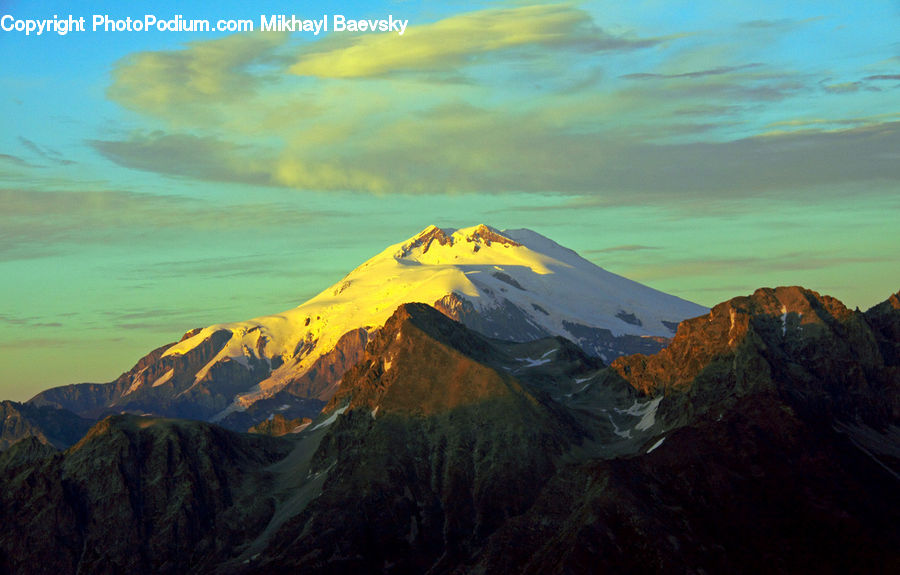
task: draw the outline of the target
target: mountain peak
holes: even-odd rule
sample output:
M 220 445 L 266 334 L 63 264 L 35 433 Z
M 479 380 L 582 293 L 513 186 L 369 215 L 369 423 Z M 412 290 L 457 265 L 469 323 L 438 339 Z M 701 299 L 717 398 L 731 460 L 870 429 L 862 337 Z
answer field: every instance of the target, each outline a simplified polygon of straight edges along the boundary
M 503 245 L 514 246 L 520 246 L 521 244 L 511 239 L 498 230 L 484 224 L 480 224 L 471 228 L 465 228 L 458 231 L 457 234 L 464 235 L 466 241 L 469 242 L 483 243 L 490 246 L 493 241 Z
M 887 301 L 890 306 L 894 309 L 900 309 L 900 290 L 896 293 L 891 295 Z
M 351 409 L 377 410 L 381 413 L 405 413 L 432 414 L 498 397 L 525 393 L 512 377 L 487 365 L 492 349 L 484 338 L 426 304 L 407 303 L 398 307 L 367 347 L 365 358 L 344 375 L 340 389 L 323 412 L 333 412 L 341 406 L 349 404 Z
M 707 315 L 683 321 L 669 346 L 654 355 L 620 357 L 612 363 L 612 368 L 636 388 L 646 393 L 655 394 L 675 389 L 689 392 L 696 410 L 715 398 L 738 397 L 762 391 L 777 391 L 800 396 L 822 398 L 835 393 L 824 405 L 851 418 L 865 417 L 879 425 L 888 419 L 887 413 L 899 408 L 880 400 L 871 402 L 866 398 L 873 388 L 858 370 L 861 364 L 873 373 L 897 356 L 891 343 L 894 323 L 887 306 L 868 315 L 851 311 L 835 298 L 796 286 L 757 289 L 751 296 L 737 297 L 717 305 Z
M 433 225 L 429 226 L 402 244 L 395 258 L 400 259 L 416 255 L 420 256 L 426 254 L 433 245 L 455 247 L 472 244 L 471 252 L 478 252 L 482 246 L 490 247 L 494 242 L 504 246 L 517 247 L 522 245 L 491 226 L 483 224 L 460 229 L 442 228 Z
M 421 254 L 427 253 L 433 242 L 437 241 L 439 245 L 452 245 L 453 240 L 451 235 L 453 231 L 448 232 L 434 225 L 430 225 L 421 232 L 403 244 L 397 257 L 401 258 L 409 256 L 416 249 L 421 248 Z
M 312 299 L 282 313 L 190 331 L 180 342 L 163 348 L 120 379 L 110 393 L 98 398 L 91 407 L 115 405 L 117 411 L 129 406 L 146 413 L 145 404 L 157 405 L 157 397 L 180 406 L 160 413 L 221 420 L 286 390 L 306 390 L 317 400 L 327 401 L 337 388 L 345 370 L 362 354 L 366 339 L 380 329 L 401 304 L 420 303 L 432 306 L 485 336 L 512 341 L 526 341 L 557 335 L 571 340 L 587 353 L 606 361 L 632 351 L 657 351 L 679 321 L 705 313 L 707 309 L 610 273 L 538 233 L 524 229 L 500 231 L 483 223 L 458 230 L 430 225 L 408 240 L 389 246 Z

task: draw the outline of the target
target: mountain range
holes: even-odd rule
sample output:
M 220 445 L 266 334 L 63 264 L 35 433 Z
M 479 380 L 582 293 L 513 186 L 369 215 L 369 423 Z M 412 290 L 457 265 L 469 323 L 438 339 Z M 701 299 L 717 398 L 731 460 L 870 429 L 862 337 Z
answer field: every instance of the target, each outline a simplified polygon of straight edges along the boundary
M 0 463 L 0 570 L 13 573 L 297 573 L 760 573 L 897 573 L 900 560 L 900 291 L 866 312 L 850 310 L 833 298 L 799 287 L 764 288 L 706 309 L 611 274 L 534 232 L 476 227 L 455 231 L 432 228 L 381 253 L 311 301 L 282 314 L 189 331 L 180 342 L 155 349 L 115 382 L 51 388 L 25 404 L 3 403 L 8 417 Z
M 187 332 L 180 341 L 154 350 L 115 381 L 105 385 L 79 384 L 46 390 L 28 402 L 34 405 L 60 407 L 89 418 L 123 412 L 214 421 L 241 432 L 276 412 L 290 418 L 314 416 L 334 394 L 344 373 L 362 357 L 367 342 L 402 303 L 424 302 L 486 336 L 507 340 L 526 341 L 552 336 L 563 336 L 579 345 L 585 352 L 606 361 L 628 353 L 657 351 L 664 346 L 681 320 L 706 312 L 705 308 L 655 290 L 606 271 L 556 243 L 530 230 L 499 231 L 481 225 L 459 230 L 443 230 L 432 225 L 407 241 L 392 245 L 307 302 L 288 311 L 243 322 L 219 324 Z

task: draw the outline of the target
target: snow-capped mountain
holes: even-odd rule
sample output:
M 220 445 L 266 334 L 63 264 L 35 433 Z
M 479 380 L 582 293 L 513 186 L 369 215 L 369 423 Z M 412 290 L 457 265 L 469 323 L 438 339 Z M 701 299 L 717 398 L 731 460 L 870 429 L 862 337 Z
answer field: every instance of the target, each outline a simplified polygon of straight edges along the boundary
M 285 312 L 241 322 L 218 324 L 188 332 L 180 342 L 154 351 L 114 383 L 115 389 L 99 400 L 83 402 L 77 387 L 50 389 L 34 401 L 68 407 L 86 415 L 107 408 L 220 421 L 255 404 L 268 414 L 279 410 L 292 417 L 312 415 L 334 395 L 343 373 L 361 358 L 368 340 L 403 303 L 426 303 L 488 337 L 524 342 L 549 336 L 563 336 L 606 362 L 627 353 L 659 351 L 681 320 L 704 314 L 708 309 L 610 273 L 538 233 L 525 229 L 500 231 L 481 225 L 457 230 L 431 226 L 406 241 L 388 247 L 311 300 Z M 244 419 L 230 426 L 244 429 L 257 422 Z
M 520 341 L 557 334 L 583 344 L 587 351 L 599 355 L 606 350 L 590 338 L 594 329 L 608 330 L 613 336 L 671 336 L 678 321 L 705 313 L 707 309 L 606 271 L 538 233 L 524 229 L 499 232 L 485 225 L 456 230 L 429 227 L 403 243 L 392 245 L 307 302 L 288 311 L 243 322 L 213 325 L 167 349 L 163 356 L 185 354 L 222 329 L 232 333 L 227 343 L 195 376 L 201 382 L 213 366 L 228 359 L 249 367 L 254 359 L 271 366 L 271 374 L 237 400 L 245 405 L 278 391 L 313 365 L 324 354 L 332 350 L 343 335 L 361 328 L 371 331 L 381 326 L 402 303 L 418 302 L 433 305 L 489 336 Z

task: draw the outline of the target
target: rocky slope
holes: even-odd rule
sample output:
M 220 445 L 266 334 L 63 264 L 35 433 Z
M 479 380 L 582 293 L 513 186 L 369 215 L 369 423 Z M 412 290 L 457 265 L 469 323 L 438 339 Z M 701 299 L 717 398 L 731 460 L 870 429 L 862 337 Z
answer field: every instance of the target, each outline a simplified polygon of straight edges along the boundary
M 508 517 L 518 515 L 529 507 L 537 490 L 551 477 L 562 456 L 585 439 L 586 431 L 552 400 L 531 390 L 498 365 L 505 363 L 489 341 L 423 304 L 408 304 L 400 307 L 368 347 L 365 359 L 346 374 L 340 390 L 326 409 L 328 429 L 312 460 L 311 474 L 328 474 L 321 492 L 309 507 L 278 531 L 264 555 L 252 564 L 259 571 L 370 572 L 391 564 L 396 572 L 416 572 L 453 565 L 473 550 Z
M 309 418 L 287 419 L 282 414 L 278 413 L 271 416 L 271 417 L 255 425 L 248 429 L 248 433 L 253 433 L 274 436 L 281 436 L 293 433 L 297 433 L 309 426 L 313 421 Z
M 797 287 L 757 290 L 752 296 L 735 298 L 714 307 L 709 314 L 683 322 L 670 346 L 654 356 L 637 355 L 618 359 L 612 363 L 613 369 L 633 386 L 650 395 L 664 395 L 659 412 L 673 424 L 690 420 L 695 413 L 724 409 L 744 395 L 767 391 L 776 393 L 799 409 L 812 410 L 826 417 L 861 423 L 881 429 L 900 418 L 900 380 L 896 366 L 897 323 L 900 312 L 895 305 L 897 296 L 865 313 L 851 311 L 836 299 Z
M 484 550 L 452 571 L 461 574 L 507 573 L 540 574 L 587 573 L 787 573 L 896 573 L 900 566 L 900 508 L 896 494 L 900 481 L 846 437 L 825 424 L 802 417 L 772 393 L 764 392 L 740 398 L 722 417 L 704 417 L 671 433 L 650 454 L 613 460 L 596 460 L 559 470 L 527 512 L 506 522 L 490 539 Z
M 566 339 L 549 338 L 517 343 L 486 338 L 425 304 L 401 305 L 370 340 L 319 417 L 301 431 L 277 438 L 237 435 L 207 424 L 118 416 L 106 420 L 62 454 L 34 440 L 24 440 L 0 456 L 0 522 L 8 526 L 0 537 L 0 559 L 4 570 L 24 573 L 92 571 L 232 573 L 569 573 L 592 572 L 659 573 L 893 573 L 900 570 L 900 409 L 900 293 L 865 313 L 849 310 L 832 298 L 794 287 L 767 289 L 717 305 L 708 315 L 682 322 L 671 346 L 658 354 L 619 358 L 609 368 Z M 288 427 L 286 417 L 271 427 Z
M 274 438 L 238 435 L 204 423 L 113 415 L 94 426 L 82 440 L 64 452 L 35 452 L 34 440 L 26 440 L 0 457 L 0 523 L 0 570 L 6 573 L 176 573 L 210 571 L 268 523 L 275 505 L 263 494 L 272 480 L 263 468 L 286 455 L 290 444 Z
M 491 343 L 408 306 L 403 329 L 387 328 L 326 410 L 340 415 L 317 453 L 320 469 L 331 470 L 321 498 L 278 535 L 253 572 L 306 569 L 322 572 L 506 572 L 561 573 L 604 571 L 627 572 L 838 572 L 843 571 L 892 572 L 900 565 L 897 490 L 900 479 L 900 417 L 892 407 L 900 397 L 897 374 L 878 346 L 889 344 L 900 310 L 880 306 L 867 314 L 849 311 L 837 301 L 800 288 L 779 288 L 728 301 L 705 317 L 681 325 L 674 350 L 648 357 L 623 358 L 599 374 L 582 365 L 573 377 L 534 378 L 533 372 L 551 364 L 533 365 L 517 379 L 523 393 L 547 409 L 540 415 L 508 406 L 488 412 L 493 401 L 509 392 L 495 376 L 515 369 Z M 429 349 L 411 346 L 404 336 L 423 323 L 445 343 L 493 369 L 493 384 L 458 390 L 468 373 Z M 435 447 L 452 462 L 453 477 L 467 487 L 447 493 L 435 478 Z M 658 418 L 644 428 L 647 435 L 622 438 L 627 414 L 644 421 L 656 400 Z M 627 408 L 628 394 L 617 386 L 624 381 L 659 398 Z M 537 440 L 520 425 L 526 420 L 554 432 Z M 612 455 L 604 444 L 615 435 L 632 449 Z M 491 472 L 489 498 L 480 499 L 480 472 Z M 588 383 L 581 393 L 559 393 L 576 379 Z M 485 525 L 478 520 L 481 504 L 495 520 Z M 557 454 L 548 460 L 534 461 L 534 450 Z M 598 425 L 612 413 L 613 435 Z M 477 401 L 479 412 L 468 419 L 467 401 Z M 451 424 L 440 419 L 448 410 L 459 413 Z M 353 514 L 340 513 L 354 501 Z

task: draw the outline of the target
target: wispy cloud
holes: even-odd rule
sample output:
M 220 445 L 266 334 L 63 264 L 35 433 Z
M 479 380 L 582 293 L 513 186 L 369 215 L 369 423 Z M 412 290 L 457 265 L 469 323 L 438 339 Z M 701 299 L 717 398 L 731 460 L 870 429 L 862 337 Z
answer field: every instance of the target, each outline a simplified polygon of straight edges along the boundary
M 38 258 L 68 253 L 86 245 L 100 245 L 120 242 L 123 237 L 148 239 L 160 235 L 188 235 L 199 231 L 224 232 L 236 229 L 261 231 L 273 227 L 294 225 L 330 217 L 334 212 L 306 211 L 276 204 L 254 204 L 224 205 L 178 196 L 161 196 L 120 191 L 28 191 L 13 189 L 0 189 L 0 204 L 4 208 L 0 215 L 0 261 Z
M 882 75 L 876 75 L 866 76 L 863 80 L 870 81 L 900 81 L 900 74 L 880 74 Z
M 356 189 L 379 193 L 400 192 L 439 193 L 458 191 L 498 190 L 575 193 L 606 198 L 613 204 L 632 204 L 672 195 L 715 198 L 742 197 L 787 191 L 799 195 L 813 186 L 840 183 L 900 180 L 900 164 L 886 151 L 900 148 L 900 122 L 835 130 L 772 134 L 731 141 L 660 144 L 623 140 L 611 141 L 603 134 L 577 134 L 530 117 L 513 115 L 499 116 L 471 107 L 456 107 L 395 121 L 370 139 L 363 137 L 352 155 L 337 154 L 315 161 L 302 143 L 278 156 L 210 139 L 195 147 L 177 145 L 197 140 L 189 136 L 150 138 L 134 142 L 102 142 L 97 149 L 124 166 L 218 181 L 231 181 L 314 189 Z M 414 136 L 428 125 L 428 139 Z M 174 157 L 176 150 L 182 150 L 181 161 Z
M 403 37 L 392 35 L 376 35 L 353 38 L 345 36 L 337 40 L 301 52 L 296 62 L 289 70 L 292 74 L 330 78 L 376 77 L 394 73 L 423 72 L 449 72 L 472 63 L 479 57 L 499 52 L 524 49 L 529 52 L 558 49 L 593 53 L 637 50 L 654 46 L 664 40 L 657 38 L 637 38 L 609 33 L 597 27 L 588 13 L 569 5 L 538 5 L 496 10 L 485 10 L 456 15 L 434 23 L 410 28 Z
M 197 136 L 189 134 L 156 131 L 148 134 L 135 134 L 131 139 L 118 141 L 92 140 L 87 143 L 113 162 L 130 168 L 207 181 L 236 182 L 258 185 L 278 185 L 269 169 L 271 160 L 253 158 L 260 152 L 247 145 L 241 145 L 212 136 Z
M 31 164 L 24 159 L 18 156 L 7 154 L 0 154 L 0 162 L 5 162 L 20 167 L 35 167 Z
M 42 159 L 58 165 L 71 165 L 75 163 L 74 161 L 64 158 L 60 152 L 51 148 L 45 146 L 41 146 L 25 137 L 19 136 L 18 140 L 25 148 Z
M 250 277 L 264 275 L 271 277 L 282 275 L 293 277 L 298 277 L 310 272 L 300 268 L 288 270 L 283 269 L 284 257 L 268 257 L 263 254 L 253 256 L 231 257 L 226 260 L 219 258 L 209 258 L 173 260 L 163 261 L 137 267 L 128 272 L 136 277 L 175 278 L 199 275 L 209 278 L 227 279 L 246 276 Z
M 712 76 L 726 75 L 745 70 L 762 67 L 763 63 L 750 63 L 736 66 L 726 66 L 694 71 L 670 74 L 648 73 L 634 73 L 623 75 L 622 78 L 634 80 L 682 79 L 683 78 L 691 79 Z
M 18 328 L 58 328 L 64 325 L 58 321 L 47 321 L 45 318 L 16 316 L 8 314 L 0 314 L 0 324 L 4 324 Z
M 109 98 L 130 109 L 168 119 L 200 119 L 206 122 L 215 119 L 215 104 L 244 102 L 255 94 L 260 84 L 267 78 L 266 74 L 250 70 L 277 61 L 277 49 L 288 40 L 289 35 L 277 33 L 234 34 L 218 39 L 189 43 L 186 49 L 178 50 L 137 52 L 117 62 L 112 71 L 112 83 L 106 92 Z
M 764 285 L 774 286 L 788 282 L 805 284 L 814 289 L 832 289 L 840 286 L 834 285 L 817 285 L 810 283 L 812 278 L 839 278 L 844 275 L 836 272 L 875 266 L 885 266 L 896 262 L 895 258 L 888 257 L 839 255 L 816 252 L 787 251 L 783 253 L 768 253 L 763 256 L 715 257 L 699 257 L 679 258 L 668 253 L 665 259 L 644 262 L 629 269 L 628 277 L 643 282 L 654 283 L 666 280 L 676 275 L 684 275 L 694 278 L 696 285 L 690 287 L 689 291 L 699 293 L 706 291 L 716 294 L 715 299 L 706 303 L 715 303 L 725 298 L 751 291 Z M 735 283 L 734 269 L 741 269 L 739 283 Z M 875 294 L 876 298 L 886 298 L 889 294 Z
M 621 245 L 598 249 L 588 250 L 584 252 L 587 254 L 602 254 L 618 252 L 633 252 L 649 250 L 657 250 L 661 249 L 660 247 L 635 244 L 630 244 L 626 245 Z
M 197 314 L 196 310 L 187 310 L 183 308 L 156 307 L 151 308 L 131 308 L 119 310 L 105 311 L 100 314 L 102 320 L 92 326 L 93 331 L 108 332 L 112 330 L 120 330 L 143 331 L 172 334 L 173 337 L 180 333 L 192 327 L 200 327 L 195 325 Z M 207 314 L 222 313 L 224 306 L 217 308 L 211 306 L 203 310 Z
M 822 20 L 822 16 L 806 18 L 800 20 L 787 18 L 773 19 L 757 19 L 744 22 L 739 25 L 739 28 L 746 30 L 773 31 L 784 33 L 796 28 L 815 22 Z

